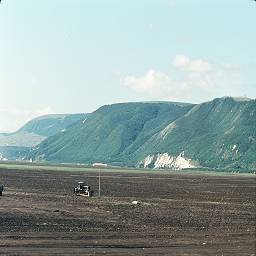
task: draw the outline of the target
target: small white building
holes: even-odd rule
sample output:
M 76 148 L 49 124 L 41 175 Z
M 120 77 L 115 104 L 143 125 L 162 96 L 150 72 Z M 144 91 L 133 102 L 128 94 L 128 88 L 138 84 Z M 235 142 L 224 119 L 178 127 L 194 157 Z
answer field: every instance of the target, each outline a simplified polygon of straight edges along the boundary
M 95 167 L 107 167 L 107 164 L 101 163 L 93 163 L 92 166 Z

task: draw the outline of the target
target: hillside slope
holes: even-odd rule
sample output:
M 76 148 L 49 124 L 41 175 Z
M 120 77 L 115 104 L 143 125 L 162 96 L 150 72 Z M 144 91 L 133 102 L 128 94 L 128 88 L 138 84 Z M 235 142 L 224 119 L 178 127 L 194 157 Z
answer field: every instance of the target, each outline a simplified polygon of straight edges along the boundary
M 173 103 L 132 103 L 116 104 L 102 107 L 93 113 L 84 124 L 80 122 L 73 125 L 63 133 L 59 133 L 45 140 L 28 155 L 35 160 L 39 160 L 55 162 L 68 162 L 85 163 L 102 162 L 120 165 L 159 168 L 191 168 L 201 166 L 215 168 L 256 168 L 256 100 L 239 100 L 227 97 L 196 105 L 188 105 Z
M 84 120 L 87 118 L 88 114 L 80 113 L 82 114 L 56 114 L 41 116 L 32 120 L 27 123 L 16 132 L 16 133 L 23 132 L 31 133 L 47 137 L 51 136 L 65 129 L 72 124 L 80 120 Z
M 68 129 L 63 133 L 50 137 L 40 144 L 33 152 L 30 157 L 37 160 L 44 160 L 58 162 L 88 162 L 90 163 L 98 161 L 112 163 L 117 163 L 121 165 L 130 163 L 129 154 L 138 148 L 156 133 L 165 127 L 169 123 L 184 115 L 194 105 L 167 103 L 157 103 L 130 103 L 118 104 L 107 106 L 103 106 L 90 115 L 86 123 L 77 123 Z
M 171 123 L 163 130 L 151 138 L 148 142 L 144 144 L 136 154 L 139 159 L 154 155 L 158 152 L 165 153 L 176 156 L 182 154 L 203 166 L 215 168 L 256 168 L 256 100 L 244 101 L 238 101 L 231 98 L 221 98 L 215 100 L 194 106 L 187 114 Z

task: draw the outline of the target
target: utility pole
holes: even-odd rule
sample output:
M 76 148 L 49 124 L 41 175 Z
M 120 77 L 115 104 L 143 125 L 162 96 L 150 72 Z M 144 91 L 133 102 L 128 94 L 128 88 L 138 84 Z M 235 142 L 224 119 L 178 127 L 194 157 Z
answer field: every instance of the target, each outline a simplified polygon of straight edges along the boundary
M 98 197 L 102 196 L 100 195 L 101 191 L 101 171 L 99 167 L 99 171 L 98 182 Z

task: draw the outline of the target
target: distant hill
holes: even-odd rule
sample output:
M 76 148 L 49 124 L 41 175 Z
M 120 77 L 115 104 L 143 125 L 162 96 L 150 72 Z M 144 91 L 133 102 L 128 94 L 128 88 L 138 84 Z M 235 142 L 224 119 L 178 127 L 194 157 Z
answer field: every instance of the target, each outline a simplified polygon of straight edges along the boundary
M 84 120 L 87 118 L 87 114 L 62 114 L 60 115 L 47 115 L 36 118 L 32 120 L 27 123 L 17 131 L 13 133 L 0 133 L 0 153 L 2 156 L 2 158 L 15 159 L 16 155 L 14 152 L 19 153 L 17 154 L 22 155 L 21 151 L 22 152 L 28 152 L 28 147 L 32 147 L 37 145 L 41 142 L 48 137 L 53 135 L 59 132 L 64 132 L 67 127 L 80 120 Z
M 214 168 L 243 168 L 256 169 L 256 100 L 225 97 L 200 104 L 187 104 L 167 102 L 129 103 L 118 104 L 103 106 L 89 116 L 85 123 L 78 122 L 71 126 L 64 132 L 55 134 L 46 139 L 29 153 L 28 157 L 38 161 L 81 163 L 88 163 L 99 162 L 124 166 L 135 166 L 155 168 L 191 168 L 200 166 Z
M 80 120 L 83 120 L 87 118 L 88 114 L 51 114 L 53 115 L 49 115 L 41 116 L 32 120 L 27 123 L 16 132 L 16 133 L 23 132 L 36 134 L 40 136 L 47 137 L 51 136 L 61 131 L 64 131 L 67 127 L 76 122 Z

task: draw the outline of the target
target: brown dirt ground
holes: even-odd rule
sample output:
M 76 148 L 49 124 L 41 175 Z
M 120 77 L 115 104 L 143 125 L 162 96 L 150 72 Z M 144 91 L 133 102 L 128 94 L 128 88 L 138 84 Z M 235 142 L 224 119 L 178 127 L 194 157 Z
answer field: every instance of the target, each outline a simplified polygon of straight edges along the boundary
M 255 176 L 230 175 L 226 176 L 201 175 L 197 174 L 176 174 L 160 175 L 156 174 L 102 173 L 102 197 L 87 198 L 75 196 L 72 191 L 77 181 L 85 181 L 93 188 L 97 190 L 98 179 L 96 173 L 82 172 L 70 172 L 0 170 L 0 182 L 5 183 L 6 189 L 0 199 L 0 255 L 153 255 L 255 255 L 256 229 L 256 183 Z M 141 205 L 131 205 L 134 199 L 141 201 Z

